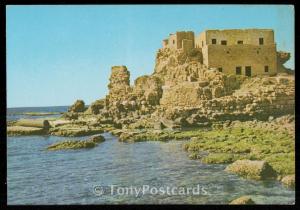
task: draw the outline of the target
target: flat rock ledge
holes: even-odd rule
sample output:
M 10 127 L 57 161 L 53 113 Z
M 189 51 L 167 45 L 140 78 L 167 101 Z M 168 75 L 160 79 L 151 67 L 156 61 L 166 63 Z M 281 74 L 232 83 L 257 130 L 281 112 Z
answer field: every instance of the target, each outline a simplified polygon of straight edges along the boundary
M 103 133 L 105 131 L 101 128 L 88 128 L 84 126 L 82 127 L 73 127 L 69 126 L 71 127 L 63 127 L 53 128 L 49 130 L 49 133 L 50 135 L 68 137 L 75 137 L 92 135 L 97 134 Z
M 77 149 L 84 149 L 93 148 L 99 144 L 100 143 L 105 141 L 104 137 L 100 135 L 93 135 L 95 136 L 91 136 L 89 139 L 81 141 L 82 140 L 71 140 L 63 141 L 53 144 L 48 147 L 47 146 L 47 150 L 52 151 L 60 150 Z
M 233 163 L 227 166 L 225 170 L 225 171 L 237 174 L 245 178 L 257 180 L 274 179 L 278 176 L 277 175 L 273 168 L 265 161 L 261 161 L 255 160 L 256 161 L 248 160 L 238 160 Z
M 15 125 L 17 126 L 11 126 L 7 127 L 7 135 L 10 136 L 18 136 L 25 135 L 23 136 L 32 135 L 43 135 L 47 133 L 47 132 L 48 131 L 43 128 L 33 127 L 29 127 L 21 126 Z
M 229 205 L 250 205 L 257 204 L 248 196 L 243 196 L 241 197 L 236 199 L 230 202 Z

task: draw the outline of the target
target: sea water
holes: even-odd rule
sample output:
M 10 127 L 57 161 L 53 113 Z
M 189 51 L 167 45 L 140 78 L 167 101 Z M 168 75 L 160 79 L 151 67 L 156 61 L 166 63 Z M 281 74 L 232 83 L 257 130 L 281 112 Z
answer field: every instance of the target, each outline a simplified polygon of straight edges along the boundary
M 74 140 L 88 138 L 84 137 L 71 138 L 50 136 L 31 136 L 7 137 L 7 194 L 8 204 L 143 204 L 226 204 L 232 200 L 244 195 L 249 195 L 257 204 L 292 204 L 295 200 L 295 191 L 283 187 L 281 183 L 276 181 L 255 181 L 243 179 L 236 175 L 224 172 L 225 164 L 203 164 L 198 160 L 190 160 L 182 147 L 185 141 L 153 142 L 123 143 L 109 133 L 103 133 L 106 141 L 91 149 L 51 151 L 45 150 L 48 146 L 56 142 L 68 139 Z M 180 187 L 185 189 L 200 186 L 204 193 L 185 194 L 148 192 L 137 194 L 126 193 L 123 189 L 141 189 L 146 186 L 157 189 L 161 187 L 165 189 L 168 187 L 177 189 Z M 8 110 L 8 119 L 18 119 L 22 117 L 16 111 Z M 47 108 L 49 112 L 65 111 L 66 107 Z M 102 196 L 94 190 L 100 186 L 106 189 Z M 31 108 L 25 112 L 45 112 L 45 110 Z M 122 190 L 110 192 L 111 186 Z

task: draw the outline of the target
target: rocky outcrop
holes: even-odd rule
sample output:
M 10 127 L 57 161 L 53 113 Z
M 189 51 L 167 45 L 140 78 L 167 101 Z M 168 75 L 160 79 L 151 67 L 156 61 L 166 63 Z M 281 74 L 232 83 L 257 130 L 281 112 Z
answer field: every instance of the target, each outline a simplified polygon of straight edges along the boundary
M 287 187 L 291 188 L 295 188 L 295 175 L 288 175 L 284 177 L 281 179 L 281 182 Z
M 68 112 L 84 112 L 86 110 L 84 101 L 82 100 L 76 100 L 74 104 L 70 107 L 69 106 Z
M 244 196 L 240 197 L 230 202 L 229 205 L 252 205 L 256 203 L 250 198 L 252 197 L 247 196 Z
M 162 84 L 159 78 L 155 76 L 140 76 L 142 77 L 138 77 L 135 81 L 135 84 L 133 90 L 133 94 L 137 100 L 135 101 L 130 102 L 133 103 L 144 105 L 159 105 L 159 102 L 162 95 Z
M 105 107 L 105 103 L 106 103 L 105 99 L 101 99 L 97 100 L 91 104 L 85 112 L 87 114 L 91 114 L 95 115 L 99 114 L 101 109 L 103 109 Z
M 51 145 L 47 147 L 47 150 L 51 151 L 60 150 L 77 149 L 81 149 L 86 148 L 86 149 L 95 147 L 96 146 L 100 143 L 104 141 L 105 141 L 104 137 L 100 135 L 95 135 L 88 139 L 83 141 L 77 140 L 69 140 L 56 143 Z
M 243 160 L 238 160 L 233 163 L 227 166 L 225 170 L 229 172 L 235 173 L 246 178 L 258 180 L 271 179 L 273 179 L 277 177 L 276 173 L 270 165 L 265 161 L 261 161 Z
M 85 136 L 90 135 L 102 133 L 104 132 L 104 129 L 101 127 L 94 127 L 87 125 L 86 124 L 86 123 L 79 124 L 75 125 L 77 124 L 68 123 L 61 126 L 57 126 L 50 129 L 49 132 L 50 135 L 58 136 L 71 137 Z

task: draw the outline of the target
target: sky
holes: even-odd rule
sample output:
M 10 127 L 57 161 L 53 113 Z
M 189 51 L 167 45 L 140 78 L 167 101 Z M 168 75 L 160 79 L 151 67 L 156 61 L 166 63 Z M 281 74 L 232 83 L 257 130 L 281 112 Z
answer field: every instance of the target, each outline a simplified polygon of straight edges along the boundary
M 6 9 L 7 77 L 7 107 L 14 107 L 57 106 L 70 105 L 77 99 L 82 99 L 88 104 L 108 94 L 107 86 L 109 81 L 111 66 L 118 65 L 126 65 L 131 75 L 131 85 L 137 77 L 152 73 L 154 69 L 156 52 L 162 45 L 162 40 L 175 31 L 192 30 L 197 35 L 204 30 L 211 29 L 257 28 L 269 28 L 274 30 L 278 50 L 286 51 L 291 53 L 291 59 L 284 65 L 294 70 L 294 7 L 287 5 L 130 5 L 24 5 L 8 5 Z

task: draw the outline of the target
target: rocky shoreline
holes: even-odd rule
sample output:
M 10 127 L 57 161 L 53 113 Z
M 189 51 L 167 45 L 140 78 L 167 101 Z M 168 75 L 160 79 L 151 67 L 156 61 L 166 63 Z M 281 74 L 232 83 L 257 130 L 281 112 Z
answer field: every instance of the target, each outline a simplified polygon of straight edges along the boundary
M 213 123 L 210 126 L 185 129 L 156 128 L 148 129 L 132 129 L 128 128 L 124 129 L 117 128 L 108 121 L 101 124 L 97 123 L 97 118 L 90 115 L 82 114 L 78 114 L 79 117 L 75 120 L 68 120 L 63 116 L 55 120 L 49 121 L 50 129 L 39 132 L 42 128 L 19 126 L 12 124 L 8 127 L 8 136 L 15 135 L 50 135 L 70 137 L 83 136 L 87 136 L 109 132 L 118 137 L 120 142 L 132 143 L 142 141 L 161 141 L 180 140 L 184 142 L 184 149 L 187 153 L 190 159 L 195 159 L 207 164 L 229 164 L 225 171 L 235 173 L 245 178 L 259 180 L 272 179 L 276 179 L 280 181 L 286 186 L 293 189 L 295 185 L 295 127 L 293 115 L 288 115 L 277 118 L 272 118 L 268 121 L 228 121 Z M 91 148 L 97 145 L 93 140 L 88 139 L 83 141 L 74 141 L 74 140 L 59 142 L 54 145 L 49 145 L 48 150 L 73 149 L 78 149 Z M 24 129 L 28 129 L 28 133 L 24 133 Z M 36 124 L 31 122 L 29 125 Z
M 201 61 L 201 53 L 195 49 L 187 52 L 179 50 L 161 49 L 157 52 L 155 68 L 153 74 L 139 77 L 135 80 L 134 85 L 130 85 L 130 73 L 125 66 L 113 66 L 108 87 L 109 93 L 105 98 L 99 99 L 87 107 L 83 100 L 78 100 L 70 107 L 68 111 L 58 118 L 8 122 L 7 129 L 7 136 L 22 135 L 49 135 L 69 137 L 87 136 L 109 132 L 118 137 L 120 142 L 159 141 L 181 140 L 189 157 L 207 164 L 230 164 L 225 170 L 230 173 L 235 173 L 243 177 L 257 180 L 276 179 L 280 181 L 287 187 L 295 188 L 295 78 L 290 72 L 280 73 L 273 76 L 264 76 L 248 77 L 240 75 L 227 75 L 214 69 L 207 68 Z M 73 141 L 60 142 L 47 148 L 50 150 L 91 148 L 99 144 L 89 140 L 83 142 Z M 253 204 L 252 200 L 248 198 L 242 198 L 240 203 Z M 284 69 L 283 63 L 287 60 L 279 60 L 279 68 Z

